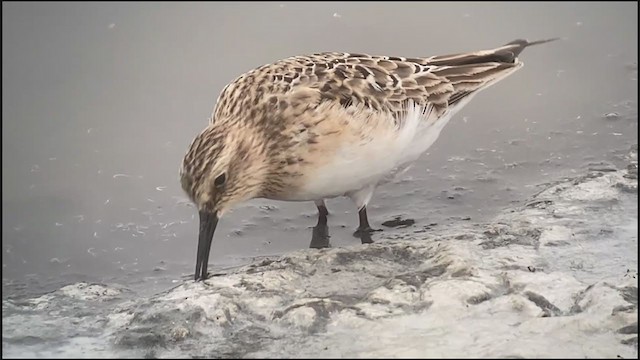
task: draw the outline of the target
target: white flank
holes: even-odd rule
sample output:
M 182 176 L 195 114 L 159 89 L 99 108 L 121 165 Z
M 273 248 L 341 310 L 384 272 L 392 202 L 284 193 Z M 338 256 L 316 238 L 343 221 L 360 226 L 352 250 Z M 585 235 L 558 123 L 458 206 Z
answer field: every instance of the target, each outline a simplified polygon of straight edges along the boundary
M 407 105 L 406 116 L 397 121 L 398 130 L 386 132 L 377 131 L 372 139 L 365 142 L 344 144 L 329 163 L 321 167 L 311 176 L 303 191 L 297 194 L 296 200 L 310 200 L 334 197 L 357 191 L 377 184 L 394 172 L 402 165 L 414 161 L 433 144 L 448 121 L 449 115 L 435 120 L 430 105 L 419 105 L 410 100 Z

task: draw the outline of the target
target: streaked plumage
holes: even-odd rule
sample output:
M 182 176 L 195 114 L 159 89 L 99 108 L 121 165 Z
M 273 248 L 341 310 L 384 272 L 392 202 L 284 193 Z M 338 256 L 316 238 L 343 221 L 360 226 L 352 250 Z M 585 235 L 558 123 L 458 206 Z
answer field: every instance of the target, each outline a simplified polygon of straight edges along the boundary
M 210 241 L 202 238 L 203 224 L 215 217 L 215 221 L 228 208 L 239 202 L 258 197 L 292 201 L 315 201 L 319 209 L 323 199 L 344 195 L 350 197 L 361 211 L 365 208 L 377 186 L 404 170 L 433 144 L 450 118 L 477 93 L 511 74 L 523 65 L 517 57 L 525 47 L 551 40 L 530 43 L 524 40 L 517 40 L 495 49 L 451 55 L 411 58 L 342 53 L 325 53 L 287 58 L 249 71 L 226 86 L 221 92 L 209 124 L 194 140 L 184 158 L 181 170 L 181 186 L 198 206 L 201 216 L 201 235 L 196 276 L 205 278 Z M 360 230 L 369 231 L 363 228 L 362 213 Z

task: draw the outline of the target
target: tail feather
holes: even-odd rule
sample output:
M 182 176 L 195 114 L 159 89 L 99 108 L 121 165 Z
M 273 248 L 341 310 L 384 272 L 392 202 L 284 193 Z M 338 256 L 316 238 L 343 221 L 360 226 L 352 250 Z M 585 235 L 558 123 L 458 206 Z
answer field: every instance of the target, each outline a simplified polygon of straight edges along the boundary
M 491 85 L 508 76 L 520 68 L 523 64 L 516 59 L 525 48 L 534 45 L 541 44 L 557 40 L 558 39 L 557 38 L 530 42 L 522 39 L 515 40 L 495 49 L 450 55 L 438 56 L 427 59 L 428 65 L 436 65 L 430 70 L 433 74 L 446 79 L 446 84 L 452 86 L 452 90 L 447 94 L 448 105 L 451 106 L 469 98 L 478 92 L 487 88 Z

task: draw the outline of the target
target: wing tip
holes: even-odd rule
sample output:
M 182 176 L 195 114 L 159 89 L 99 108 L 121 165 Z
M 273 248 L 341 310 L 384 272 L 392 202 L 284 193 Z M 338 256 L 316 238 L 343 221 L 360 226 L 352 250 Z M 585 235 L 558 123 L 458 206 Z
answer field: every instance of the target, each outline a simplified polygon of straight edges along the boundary
M 530 46 L 542 44 L 551 42 L 556 41 L 561 39 L 559 36 L 554 38 L 534 41 L 529 41 L 525 39 L 517 39 L 510 42 L 504 45 L 503 48 L 506 48 L 513 53 L 516 57 L 519 56 L 522 51 L 526 48 Z

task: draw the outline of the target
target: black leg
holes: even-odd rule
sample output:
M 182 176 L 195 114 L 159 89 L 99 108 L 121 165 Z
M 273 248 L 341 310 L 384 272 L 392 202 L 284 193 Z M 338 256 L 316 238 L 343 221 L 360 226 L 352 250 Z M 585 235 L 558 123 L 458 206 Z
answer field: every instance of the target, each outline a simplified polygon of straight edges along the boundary
M 323 201 L 321 204 L 317 204 L 318 214 L 319 212 L 319 224 L 320 222 L 320 221 L 324 221 L 325 226 L 327 222 L 327 216 L 329 213 Z
M 318 223 L 313 229 L 312 235 L 312 239 L 309 248 L 326 248 L 330 247 L 329 240 L 330 237 L 328 231 L 327 219 L 328 211 L 323 201 L 322 203 L 315 202 L 318 209 Z
M 372 243 L 373 241 L 371 237 L 371 233 L 377 231 L 382 231 L 378 229 L 372 229 L 369 223 L 367 214 L 366 209 L 366 205 L 359 210 L 359 226 L 353 235 L 356 237 L 360 238 L 363 244 L 368 243 Z
M 366 206 L 360 210 L 358 214 L 359 216 L 359 225 L 358 230 L 361 231 L 372 231 L 372 230 L 368 221 L 367 211 L 366 210 Z

